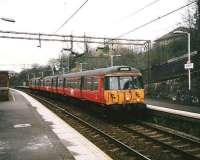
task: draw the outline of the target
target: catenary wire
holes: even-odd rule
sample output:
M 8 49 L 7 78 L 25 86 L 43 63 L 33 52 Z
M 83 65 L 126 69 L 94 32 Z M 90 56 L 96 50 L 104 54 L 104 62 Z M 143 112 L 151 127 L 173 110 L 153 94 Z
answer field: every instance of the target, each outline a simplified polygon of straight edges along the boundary
M 73 14 L 58 28 L 55 33 L 56 33 L 65 25 L 75 16 L 78 12 L 89 0 L 86 0 Z
M 133 16 L 142 11 L 156 3 L 160 1 L 161 0 L 155 0 L 153 1 L 141 8 L 130 14 L 125 17 L 125 19 Z
M 150 21 L 143 24 L 133 29 L 129 30 L 129 31 L 122 34 L 115 38 L 120 38 L 125 36 L 126 35 L 131 33 L 144 27 L 150 24 L 163 18 L 180 10 L 196 2 L 197 1 L 192 1 L 194 2 L 191 2 L 183 6 L 178 8 L 163 15 Z

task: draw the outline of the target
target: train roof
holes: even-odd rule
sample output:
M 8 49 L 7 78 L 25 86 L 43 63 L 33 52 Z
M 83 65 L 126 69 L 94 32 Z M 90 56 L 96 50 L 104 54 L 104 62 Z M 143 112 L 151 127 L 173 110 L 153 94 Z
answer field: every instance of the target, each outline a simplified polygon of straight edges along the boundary
M 133 67 L 127 66 L 114 66 L 112 67 L 103 68 L 92 70 L 90 70 L 79 72 L 70 73 L 62 75 L 49 76 L 42 78 L 45 80 L 46 80 L 58 77 L 58 78 L 69 77 L 78 77 L 76 76 L 80 77 L 83 76 L 102 75 L 118 72 L 131 72 L 129 71 L 136 73 L 142 73 L 139 70 Z M 35 80 L 42 79 L 40 76 L 39 78 L 34 78 L 30 80 Z
M 121 71 L 122 72 L 128 72 L 126 71 L 130 72 L 131 71 L 136 73 L 140 73 L 141 72 L 137 69 L 129 66 L 112 66 L 114 67 L 102 68 L 94 70 L 89 70 L 80 72 L 70 73 L 62 75 L 64 77 L 68 77 L 83 76 L 99 75 L 102 75 L 112 73 Z

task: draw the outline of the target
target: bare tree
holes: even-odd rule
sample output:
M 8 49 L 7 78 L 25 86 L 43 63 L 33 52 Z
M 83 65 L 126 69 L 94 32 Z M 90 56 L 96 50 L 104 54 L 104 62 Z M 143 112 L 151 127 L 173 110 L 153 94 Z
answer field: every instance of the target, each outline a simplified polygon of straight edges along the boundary
M 59 67 L 59 60 L 54 58 L 51 58 L 48 62 L 48 64 L 50 67 L 52 71 L 52 75 L 54 75 L 57 67 L 58 69 Z

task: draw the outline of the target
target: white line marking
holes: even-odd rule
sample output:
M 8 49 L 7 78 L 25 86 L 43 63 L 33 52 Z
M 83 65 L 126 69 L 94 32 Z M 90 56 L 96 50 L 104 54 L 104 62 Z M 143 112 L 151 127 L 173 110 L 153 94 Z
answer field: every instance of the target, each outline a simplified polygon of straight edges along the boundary
M 13 128 L 21 128 L 30 127 L 32 125 L 30 124 L 17 124 L 13 126 L 15 127 Z
M 165 112 L 177 115 L 179 115 L 192 118 L 199 119 L 200 119 L 200 114 L 196 113 L 193 113 L 191 112 L 178 110 L 167 108 L 156 106 L 151 105 L 147 104 L 147 108 L 154 110 Z

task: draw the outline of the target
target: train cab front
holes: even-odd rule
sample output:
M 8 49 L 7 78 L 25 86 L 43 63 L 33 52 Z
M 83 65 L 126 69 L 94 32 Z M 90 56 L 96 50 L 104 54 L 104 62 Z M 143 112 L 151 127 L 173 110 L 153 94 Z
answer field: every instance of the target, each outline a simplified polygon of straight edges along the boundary
M 105 77 L 104 84 L 104 97 L 106 105 L 109 109 L 117 111 L 141 111 L 146 110 L 146 106 L 144 103 L 144 90 L 142 78 L 141 74 L 131 73 L 126 73 L 121 74 L 112 74 Z

